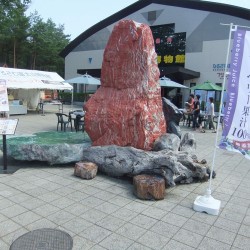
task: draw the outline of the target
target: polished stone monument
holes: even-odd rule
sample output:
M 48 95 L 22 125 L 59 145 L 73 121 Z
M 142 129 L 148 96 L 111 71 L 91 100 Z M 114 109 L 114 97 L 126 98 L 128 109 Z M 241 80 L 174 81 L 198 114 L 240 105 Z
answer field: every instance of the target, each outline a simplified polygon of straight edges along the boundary
M 160 86 L 158 82 L 159 78 L 159 71 L 157 63 L 153 37 L 149 26 L 130 20 L 122 20 L 115 25 L 104 52 L 101 76 L 101 86 L 86 104 L 85 128 L 90 137 L 93 142 L 92 146 L 100 146 L 107 145 L 130 146 L 141 149 L 148 150 L 152 149 L 154 141 L 162 134 L 166 132 L 166 125 L 163 113 Z

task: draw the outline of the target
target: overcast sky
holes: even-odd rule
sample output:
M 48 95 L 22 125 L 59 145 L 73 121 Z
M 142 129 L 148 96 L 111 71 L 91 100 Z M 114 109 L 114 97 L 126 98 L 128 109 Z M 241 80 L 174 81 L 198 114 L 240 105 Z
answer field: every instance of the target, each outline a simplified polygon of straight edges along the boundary
M 45 21 L 49 18 L 51 18 L 55 24 L 64 24 L 65 30 L 65 34 L 71 35 L 71 41 L 87 29 L 102 20 L 137 1 L 138 0 L 69 0 L 32 0 L 32 3 L 27 13 L 34 12 L 36 9 L 38 13 L 43 19 Z M 238 6 L 250 9 L 250 0 L 212 0 L 209 2 L 217 2 L 229 4 Z

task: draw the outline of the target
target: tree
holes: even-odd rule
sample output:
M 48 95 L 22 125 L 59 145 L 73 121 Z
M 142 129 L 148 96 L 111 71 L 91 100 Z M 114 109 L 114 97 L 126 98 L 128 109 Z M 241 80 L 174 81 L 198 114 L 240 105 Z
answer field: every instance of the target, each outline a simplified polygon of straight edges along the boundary
M 30 46 L 30 68 L 35 69 L 50 71 L 57 71 L 61 75 L 63 75 L 64 61 L 60 56 L 59 58 L 59 53 L 69 42 L 69 35 L 64 35 L 64 26 L 59 24 L 58 28 L 55 23 L 49 18 L 45 23 L 36 11 L 31 17 L 31 24 L 29 40 Z
M 30 4 L 30 0 L 0 0 L 0 31 L 1 29 L 0 38 L 0 46 L 1 52 L 0 61 L 6 62 L 8 64 L 13 65 L 13 67 L 19 66 L 16 61 L 20 61 L 21 66 L 23 48 L 27 37 L 27 31 L 29 27 L 29 17 L 25 17 L 25 12 Z
M 0 0 L 0 62 L 8 63 L 9 67 L 13 67 L 51 71 L 55 71 L 64 77 L 64 60 L 59 56 L 59 52 L 69 43 L 70 36 L 64 34 L 64 25 L 57 25 L 49 18 L 45 23 L 36 11 L 29 16 L 26 16 L 25 12 L 28 8 L 32 0 Z

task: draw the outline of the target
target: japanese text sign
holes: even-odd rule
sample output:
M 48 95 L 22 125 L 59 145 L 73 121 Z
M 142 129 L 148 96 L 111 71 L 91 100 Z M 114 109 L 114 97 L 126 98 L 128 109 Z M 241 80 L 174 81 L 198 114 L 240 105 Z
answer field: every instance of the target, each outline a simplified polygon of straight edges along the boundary
M 224 117 L 224 127 L 221 140 L 220 147 L 225 149 L 239 152 L 243 154 L 246 158 L 250 159 L 250 59 L 250 31 L 242 30 L 238 29 L 234 35 L 234 40 L 231 57 L 231 61 L 230 74 L 227 86 L 227 103 L 225 108 Z

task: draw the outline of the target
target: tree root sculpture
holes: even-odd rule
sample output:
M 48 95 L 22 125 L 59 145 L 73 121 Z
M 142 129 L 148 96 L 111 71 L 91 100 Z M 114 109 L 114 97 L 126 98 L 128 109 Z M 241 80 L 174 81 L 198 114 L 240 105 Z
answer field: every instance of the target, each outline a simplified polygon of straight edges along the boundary
M 116 177 L 129 176 L 133 176 L 141 174 L 147 174 L 163 176 L 166 182 L 166 186 L 174 186 L 178 183 L 191 183 L 195 181 L 208 181 L 210 170 L 205 161 L 199 162 L 197 156 L 184 151 L 173 152 L 168 150 L 154 151 L 146 151 L 130 147 L 122 147 L 114 145 L 110 145 L 108 146 L 100 146 L 90 147 L 83 150 L 82 160 L 92 162 L 97 164 L 99 170 L 110 176 Z

